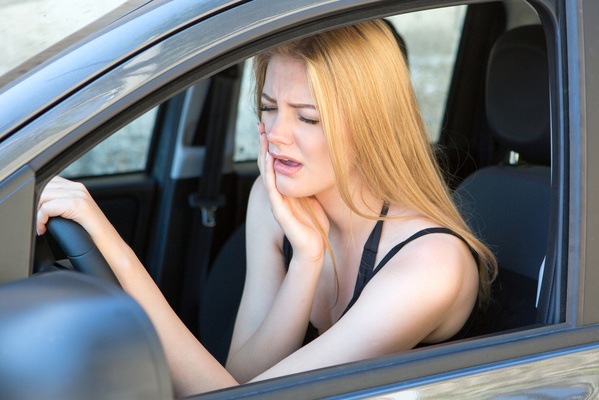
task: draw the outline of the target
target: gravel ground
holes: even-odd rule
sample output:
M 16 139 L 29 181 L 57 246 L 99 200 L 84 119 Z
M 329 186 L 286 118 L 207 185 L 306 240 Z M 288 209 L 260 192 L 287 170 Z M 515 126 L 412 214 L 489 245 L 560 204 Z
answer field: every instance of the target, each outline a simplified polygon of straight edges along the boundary
M 68 35 L 76 32 L 100 17 L 108 13 L 120 5 L 126 2 L 125 0 L 104 0 L 100 1 L 80 0 L 0 0 L 0 43 L 2 43 L 2 56 L 0 60 L 0 76 L 9 71 L 36 54 L 56 44 L 62 39 Z

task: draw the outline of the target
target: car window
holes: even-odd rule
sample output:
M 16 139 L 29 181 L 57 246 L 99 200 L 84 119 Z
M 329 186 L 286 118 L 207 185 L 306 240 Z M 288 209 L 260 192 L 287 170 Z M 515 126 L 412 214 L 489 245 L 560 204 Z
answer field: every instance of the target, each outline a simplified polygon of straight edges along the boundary
M 408 54 L 408 61 L 415 93 L 420 104 L 423 117 L 431 142 L 437 142 L 440 134 L 445 109 L 445 105 L 449 88 L 466 10 L 466 6 L 459 6 L 408 13 L 388 18 L 405 42 Z
M 158 107 L 152 109 L 128 124 L 95 147 L 62 171 L 61 175 L 70 178 L 100 176 L 143 171 L 146 167 L 151 140 L 156 120 Z
M 466 5 L 409 13 L 388 18 L 406 44 L 414 89 L 419 102 L 424 120 L 431 142 L 437 142 L 440 134 L 447 97 L 466 9 Z M 251 60 L 246 62 L 239 101 L 235 135 L 235 147 L 234 160 L 238 162 L 255 159 L 258 151 L 258 142 L 255 135 L 256 115 L 252 93 Z
M 244 65 L 239 98 L 238 110 L 235 129 L 235 140 L 234 161 L 243 161 L 256 159 L 258 152 L 258 142 L 256 134 L 256 127 L 257 117 L 252 92 L 252 59 L 246 61 Z
M 146 2 L 146 0 L 114 0 L 92 1 L 68 0 L 0 0 L 0 42 L 2 46 L 3 53 L 0 59 L 0 87 L 43 62 L 75 42 L 87 33 L 92 32 L 134 8 Z

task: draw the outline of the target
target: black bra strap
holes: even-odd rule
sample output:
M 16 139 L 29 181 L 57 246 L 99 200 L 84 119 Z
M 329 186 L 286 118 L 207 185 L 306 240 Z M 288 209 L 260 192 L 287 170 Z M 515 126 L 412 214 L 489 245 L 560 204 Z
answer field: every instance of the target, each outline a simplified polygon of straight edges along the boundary
M 365 286 L 382 268 L 398 252 L 407 244 L 427 234 L 440 233 L 450 234 L 464 240 L 460 235 L 447 228 L 439 227 L 434 227 L 432 228 L 428 228 L 418 231 L 407 239 L 393 247 L 378 264 L 375 269 L 371 267 L 369 270 L 363 270 L 364 262 L 361 263 L 358 277 L 356 283 L 353 296 L 340 318 L 349 310 L 358 299 Z M 378 221 L 377 225 L 381 223 L 384 221 Z M 371 264 L 374 265 L 374 259 Z M 376 259 L 376 251 L 374 256 Z M 377 242 L 377 248 L 378 246 L 378 240 Z
M 423 236 L 428 234 L 439 233 L 449 234 L 457 237 L 465 242 L 465 240 L 458 234 L 451 230 L 447 228 L 441 227 L 435 227 L 431 228 L 427 228 L 417 232 L 404 241 L 398 244 L 391 249 L 380 262 L 373 273 L 373 276 L 379 270 L 398 252 L 406 245 L 411 242 Z
M 354 296 L 359 295 L 360 288 L 367 283 L 374 268 L 374 265 L 378 251 L 379 244 L 383 226 L 383 220 L 379 220 L 371 232 L 364 246 L 357 278 L 354 290 Z M 382 217 L 387 215 L 389 204 L 384 202 L 380 215 Z
M 284 235 L 283 242 L 283 251 L 285 267 L 285 270 L 288 271 L 291 259 L 292 259 L 293 255 L 293 249 L 287 237 L 285 236 Z

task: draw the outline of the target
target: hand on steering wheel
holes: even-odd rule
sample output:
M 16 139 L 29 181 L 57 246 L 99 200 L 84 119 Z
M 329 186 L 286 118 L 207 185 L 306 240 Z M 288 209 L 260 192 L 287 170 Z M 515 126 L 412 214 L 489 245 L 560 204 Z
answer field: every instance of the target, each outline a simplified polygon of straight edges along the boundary
M 75 270 L 105 279 L 118 285 L 118 281 L 108 263 L 94 242 L 87 229 L 93 228 L 97 231 L 103 230 L 98 222 L 105 218 L 83 185 L 62 178 L 57 176 L 48 183 L 41 194 L 37 217 L 37 232 L 42 235 L 47 229 L 67 256 Z
M 46 225 L 48 231 L 54 238 L 66 255 L 73 266 L 75 270 L 106 280 L 120 286 L 119 282 L 105 259 L 94 243 L 90 236 L 81 225 L 73 221 L 60 217 L 54 217 L 49 219 Z

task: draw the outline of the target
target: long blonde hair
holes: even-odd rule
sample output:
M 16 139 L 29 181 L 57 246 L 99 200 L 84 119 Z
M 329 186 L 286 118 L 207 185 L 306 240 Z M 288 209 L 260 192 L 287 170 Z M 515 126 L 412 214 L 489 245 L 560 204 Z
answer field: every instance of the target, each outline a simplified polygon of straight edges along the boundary
M 407 65 L 394 36 L 382 20 L 373 20 L 325 32 L 293 42 L 259 54 L 254 61 L 256 84 L 256 101 L 259 109 L 268 63 L 271 58 L 278 55 L 293 57 L 304 62 L 309 84 L 318 109 L 341 196 L 351 210 L 362 217 L 378 219 L 378 210 L 370 210 L 373 214 L 366 214 L 357 208 L 352 198 L 350 176 L 354 182 L 356 176 L 376 198 L 395 204 L 402 204 L 412 209 L 461 235 L 476 255 L 479 269 L 479 303 L 484 306 L 489 298 L 490 284 L 496 275 L 497 267 L 493 253 L 472 234 L 453 202 L 430 145 L 411 84 Z

